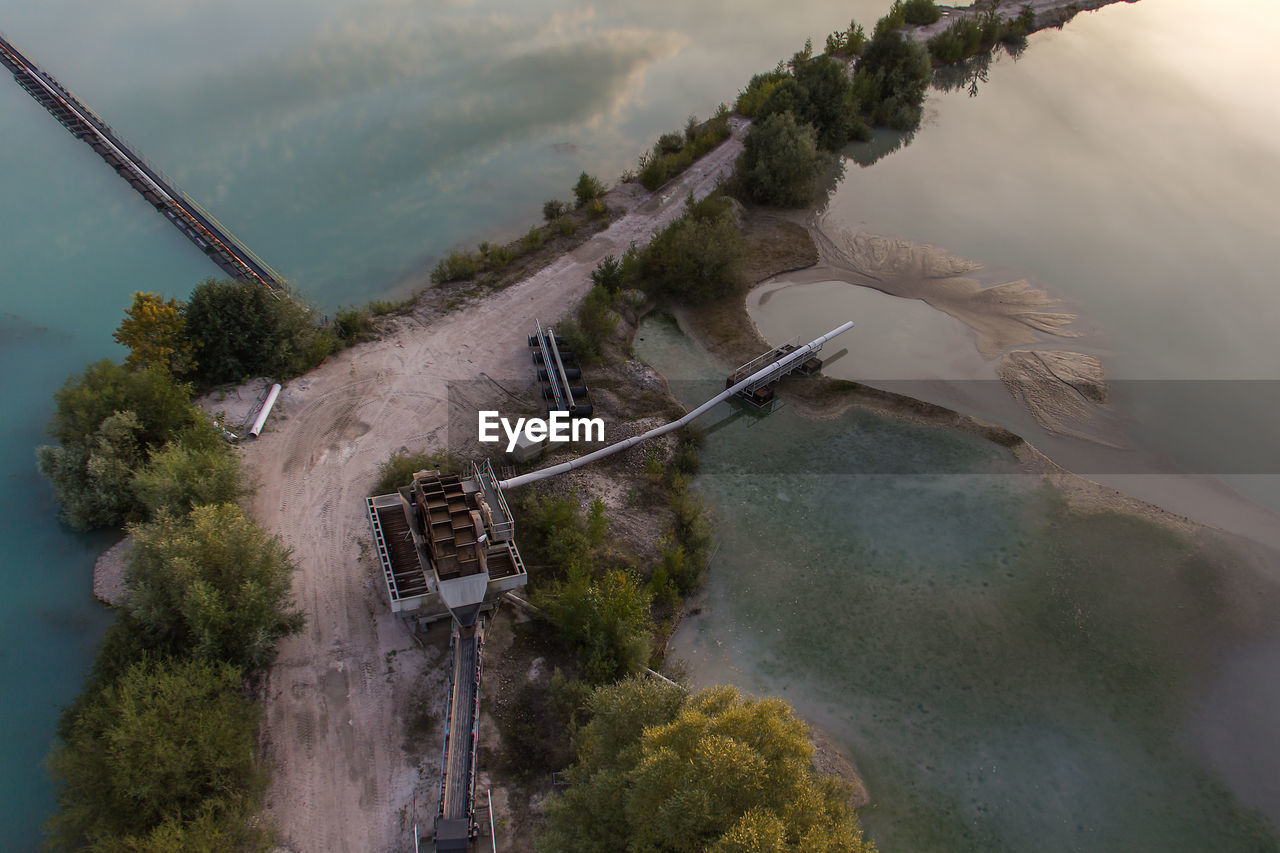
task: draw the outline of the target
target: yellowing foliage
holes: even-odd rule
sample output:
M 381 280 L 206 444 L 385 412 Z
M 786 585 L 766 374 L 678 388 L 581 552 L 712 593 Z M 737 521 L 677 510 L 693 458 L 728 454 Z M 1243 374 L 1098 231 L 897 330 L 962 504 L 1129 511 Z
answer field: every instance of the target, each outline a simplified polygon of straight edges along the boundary
M 166 299 L 151 292 L 136 292 L 132 304 L 125 312 L 126 316 L 112 336 L 115 340 L 131 350 L 124 363 L 131 369 L 141 369 L 157 365 L 176 374 L 186 373 L 193 365 L 185 335 L 185 321 L 182 311 L 183 304 L 174 299 Z

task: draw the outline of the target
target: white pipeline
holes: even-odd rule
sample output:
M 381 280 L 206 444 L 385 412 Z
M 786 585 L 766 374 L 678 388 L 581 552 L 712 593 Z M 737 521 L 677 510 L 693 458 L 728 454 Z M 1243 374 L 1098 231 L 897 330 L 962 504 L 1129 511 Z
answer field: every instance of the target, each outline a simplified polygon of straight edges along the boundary
M 272 386 L 249 432 L 253 437 L 257 437 L 263 428 L 268 417 L 276 401 L 281 390 L 281 385 L 277 383 Z
M 721 402 L 747 387 L 771 376 L 781 375 L 793 366 L 804 362 L 826 342 L 853 327 L 853 322 L 849 321 L 736 383 L 727 389 L 675 421 L 621 441 L 573 460 L 536 471 L 499 481 L 498 486 L 505 490 L 568 472 L 597 460 L 629 448 L 643 441 L 680 429 Z

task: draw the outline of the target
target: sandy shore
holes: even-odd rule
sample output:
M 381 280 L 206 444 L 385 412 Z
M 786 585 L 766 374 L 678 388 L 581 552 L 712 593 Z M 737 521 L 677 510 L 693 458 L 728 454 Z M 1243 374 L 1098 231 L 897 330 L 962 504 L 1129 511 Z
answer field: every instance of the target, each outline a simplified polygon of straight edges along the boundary
M 607 201 L 628 207 L 625 215 L 587 243 L 522 282 L 431 321 L 407 316 L 383 339 L 349 350 L 287 386 L 263 436 L 245 447 L 246 468 L 257 485 L 251 512 L 293 549 L 299 568 L 293 589 L 308 622 L 303 634 L 285 641 L 265 684 L 264 753 L 273 779 L 266 802 L 284 846 L 298 852 L 411 850 L 414 799 L 421 829 L 429 833 L 438 779 L 439 737 L 411 738 L 412 723 L 426 711 L 438 715 L 443 693 L 442 648 L 421 650 L 400 621 L 390 614 L 369 539 L 363 501 L 380 463 L 398 449 L 422 450 L 442 446 L 448 421 L 447 384 L 450 380 L 530 378 L 526 339 L 536 319 L 557 320 L 589 288 L 589 274 L 604 254 L 620 254 L 633 240 L 642 244 L 680 213 L 688 192 L 704 197 L 739 154 L 745 123 L 735 122 L 734 136 L 658 193 L 619 192 Z

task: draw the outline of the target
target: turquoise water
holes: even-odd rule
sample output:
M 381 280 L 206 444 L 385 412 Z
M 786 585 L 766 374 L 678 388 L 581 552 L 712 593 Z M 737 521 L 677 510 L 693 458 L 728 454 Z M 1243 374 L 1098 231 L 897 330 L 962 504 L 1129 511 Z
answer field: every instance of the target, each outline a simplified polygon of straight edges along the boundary
M 513 6 L 499 2 L 408 4 L 386 0 L 172 4 L 131 0 L 99 5 L 53 0 L 37 4 L 1 3 L 0 28 L 266 260 L 326 309 L 404 293 L 449 247 L 521 232 L 538 219 L 544 199 L 563 197 L 584 168 L 609 180 L 629 168 L 658 135 L 732 97 L 747 78 L 857 15 L 880 12 L 879 1 L 801 0 L 781 12 L 765 4 L 656 2 L 598 5 L 556 0 Z M 109 337 L 135 289 L 180 296 L 218 270 L 18 87 L 0 79 L 0 224 L 0 365 L 6 404 L 0 412 L 3 468 L 0 483 L 1 570 L 6 595 L 0 603 L 0 727 L 7 744 L 0 757 L 0 850 L 33 849 L 52 798 L 42 766 L 59 708 L 74 696 L 109 614 L 90 598 L 91 561 L 110 539 L 76 535 L 58 525 L 49 489 L 35 472 L 33 454 L 51 410 L 50 391 L 92 359 L 123 354 Z
M 853 755 L 872 795 L 862 821 L 881 849 L 910 851 L 1271 850 L 1280 842 L 1275 820 L 1280 741 L 1274 722 L 1280 707 L 1270 676 L 1280 633 L 1270 615 L 1280 603 L 1280 583 L 1272 570 L 1251 567 L 1232 550 L 1208 547 L 1131 517 L 1108 512 L 1080 512 L 1037 478 L 1014 473 L 1008 455 L 987 442 L 940 428 L 906 425 L 856 410 L 832 420 L 809 420 L 785 408 L 765 418 L 732 416 L 727 407 L 706 417 L 712 425 L 696 486 L 716 514 L 717 548 L 699 604 L 672 640 L 671 654 L 687 662 L 695 686 L 731 681 L 749 691 L 781 695 Z M 635 348 L 667 377 L 698 379 L 722 373 L 669 322 L 648 321 Z M 703 398 L 707 386 L 677 382 L 674 389 L 690 405 Z

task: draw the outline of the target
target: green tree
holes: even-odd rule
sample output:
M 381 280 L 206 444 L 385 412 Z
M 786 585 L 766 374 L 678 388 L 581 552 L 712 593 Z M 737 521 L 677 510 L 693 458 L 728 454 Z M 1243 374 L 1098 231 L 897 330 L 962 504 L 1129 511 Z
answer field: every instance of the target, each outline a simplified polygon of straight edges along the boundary
M 919 26 L 933 24 L 941 18 L 941 11 L 933 0 L 906 0 L 903 4 L 903 14 L 905 23 Z
M 921 108 L 932 72 L 928 52 L 895 30 L 887 30 L 875 36 L 863 52 L 858 64 L 854 82 L 855 96 L 871 123 L 899 130 L 911 130 L 918 124 Z
M 601 260 L 591 274 L 592 283 L 611 294 L 616 294 L 629 284 L 626 280 L 625 272 L 621 261 L 610 253 Z
M 192 447 L 178 440 L 152 453 L 148 462 L 133 477 L 133 489 L 141 503 L 154 515 L 164 510 L 175 516 L 186 514 L 195 506 L 235 502 L 246 493 L 238 457 L 224 443 L 208 447 Z
M 114 362 L 105 359 L 89 365 L 81 376 L 69 378 L 61 389 L 54 393 L 55 411 L 48 428 L 49 433 L 64 446 L 85 442 L 96 432 L 103 421 L 117 412 L 130 411 L 136 415 L 141 426 L 140 439 L 144 445 L 159 446 L 196 419 L 197 414 L 190 403 L 191 387 L 176 381 L 166 370 L 154 367 L 131 371 Z
M 796 81 L 806 94 L 806 106 L 796 117 L 813 125 L 817 131 L 819 145 L 828 150 L 836 150 L 852 139 L 866 137 L 867 131 L 858 116 L 858 106 L 850 76 L 845 63 L 825 55 L 797 64 L 794 72 Z
M 815 774 L 806 728 L 780 699 L 744 699 L 731 687 L 712 688 L 686 698 L 679 690 L 641 679 L 633 679 L 597 690 L 590 701 L 591 719 L 578 736 L 578 761 L 569 771 L 571 786 L 547 805 L 547 828 L 538 840 L 539 850 L 610 851 L 620 849 L 659 851 L 738 851 L 743 850 L 868 851 L 845 790 L 838 782 Z
M 112 336 L 116 341 L 131 350 L 124 363 L 131 369 L 157 366 L 181 376 L 191 368 L 183 314 L 183 303 L 148 292 L 138 292 L 133 295 L 132 305 L 125 312 L 126 316 Z
M 161 652 L 229 662 L 247 671 L 265 666 L 273 659 L 278 640 L 301 629 L 303 616 L 292 607 L 290 587 L 294 568 L 289 550 L 231 503 L 217 506 L 197 506 L 184 518 L 161 510 L 154 521 L 130 528 L 135 543 L 126 572 L 126 611 L 136 621 L 149 647 Z
M 597 578 L 582 570 L 572 572 L 566 580 L 555 582 L 537 598 L 552 622 L 578 650 L 584 678 L 595 683 L 607 682 L 637 671 L 646 664 L 650 653 L 649 613 L 651 598 L 649 591 L 630 573 L 611 568 Z
M 605 188 L 599 180 L 583 171 L 574 187 L 576 206 L 581 208 L 600 198 L 605 193 Z
M 745 140 L 744 151 L 738 166 L 743 185 L 752 199 L 760 203 L 780 206 L 801 207 L 813 201 L 818 177 L 829 164 L 829 156 L 819 149 L 816 133 L 811 125 L 798 123 L 790 112 L 772 114 L 762 122 L 753 125 Z
M 139 437 L 142 427 L 136 415 L 130 411 L 116 413 L 104 419 L 90 440 L 66 445 L 38 447 L 36 452 L 38 470 L 50 480 L 61 508 L 61 519 L 71 527 L 82 530 L 120 524 L 139 513 L 139 504 L 132 487 L 134 471 L 142 462 L 144 454 Z
M 644 252 L 639 267 L 647 288 L 653 295 L 687 303 L 704 302 L 732 292 L 742 284 L 741 264 L 746 250 L 731 201 L 719 194 L 715 194 L 695 204 L 691 198 L 684 214 L 656 235 Z
M 105 851 L 262 849 L 266 839 L 245 821 L 254 812 L 263 777 L 253 761 L 258 712 L 241 697 L 242 677 L 232 666 L 201 661 L 156 661 L 136 663 L 84 705 L 68 724 L 64 740 L 55 747 L 48 762 L 58 784 L 58 807 L 49 824 L 51 843 L 56 849 Z
M 232 280 L 219 281 L 210 279 L 195 287 L 185 309 L 186 331 L 196 363 L 193 375 L 200 384 L 208 386 L 264 375 L 286 378 L 297 375 L 314 366 L 337 347 L 331 331 L 319 328 L 314 321 L 314 312 L 291 297 L 278 296 L 255 284 Z

